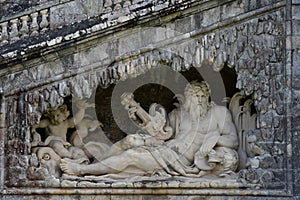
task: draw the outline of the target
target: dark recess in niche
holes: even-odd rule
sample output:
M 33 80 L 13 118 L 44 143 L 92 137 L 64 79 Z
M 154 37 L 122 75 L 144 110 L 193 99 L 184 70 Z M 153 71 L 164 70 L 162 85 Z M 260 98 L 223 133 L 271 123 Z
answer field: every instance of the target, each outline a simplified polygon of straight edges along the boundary
M 98 120 L 104 125 L 103 129 L 106 135 L 112 142 L 116 142 L 120 140 L 127 135 L 120 129 L 116 123 L 112 113 L 111 106 L 111 100 L 113 91 L 115 87 L 115 83 L 106 88 L 103 88 L 99 86 L 96 91 L 95 98 L 96 107 L 95 107 Z M 165 107 L 168 113 L 175 109 L 174 103 L 178 102 L 174 97 L 175 94 L 169 89 L 162 85 L 153 83 L 149 83 L 141 86 L 134 91 L 134 97 L 136 101 L 140 103 L 144 110 L 148 112 L 149 108 L 152 103 L 158 103 Z M 227 97 L 232 97 L 235 93 L 239 91 L 236 87 L 237 76 L 234 68 L 229 68 L 226 64 L 220 72 L 225 88 Z M 190 82 L 194 80 L 200 81 L 204 80 L 199 71 L 202 71 L 192 67 L 188 70 L 179 72 L 184 76 L 186 80 Z M 219 72 L 214 72 L 210 66 L 206 66 L 201 69 L 209 70 L 213 73 L 217 73 Z M 174 84 L 182 84 L 175 79 L 174 80 Z M 136 79 L 128 80 L 129 82 L 133 81 Z M 210 77 L 203 77 L 208 79 L 212 77 Z
M 225 64 L 223 69 L 220 72 L 224 85 L 225 85 L 226 97 L 231 97 L 236 93 L 240 91 L 236 88 L 237 76 L 236 72 L 234 68 L 229 68 L 227 64 Z
M 111 99 L 112 95 L 115 85 L 113 84 L 106 88 L 98 87 L 96 93 L 95 97 L 96 101 L 95 102 L 96 106 L 95 107 L 98 120 L 104 125 L 103 130 L 108 138 L 114 143 L 120 140 L 127 135 L 119 128 L 114 119 L 111 108 Z M 175 109 L 174 103 L 179 101 L 173 98 L 175 94 L 170 90 L 166 87 L 158 84 L 147 84 L 140 87 L 134 91 L 135 100 L 140 103 L 141 107 L 147 112 L 149 111 L 149 108 L 152 103 L 158 103 L 162 105 L 166 108 L 167 112 L 169 112 Z
M 140 103 L 140 104 L 144 110 L 148 112 L 149 108 L 152 103 L 157 103 L 161 105 L 166 109 L 167 113 L 171 112 L 172 110 L 176 108 L 174 105 L 175 102 L 179 102 L 177 100 L 173 98 L 175 94 L 169 89 L 166 87 L 158 84 L 150 83 L 140 87 L 134 92 L 135 100 Z
M 115 84 L 111 84 L 109 87 L 105 88 L 98 86 L 95 96 L 95 107 L 98 120 L 104 125 L 102 128 L 106 135 L 113 143 L 118 141 L 125 137 L 126 135 L 118 126 L 114 120 L 111 108 L 111 99 L 113 90 L 115 86 Z
M 214 78 L 216 73 L 220 73 L 225 89 L 226 97 L 231 97 L 236 93 L 240 91 L 236 88 L 237 76 L 236 72 L 234 68 L 229 68 L 225 62 L 224 68 L 219 72 L 217 72 L 213 71 L 212 67 L 208 65 L 202 66 L 199 70 L 192 66 L 189 70 L 181 72 L 180 73 L 190 82 L 194 80 L 202 81 L 205 80 L 213 82 L 215 80 L 209 80 Z M 202 77 L 200 72 L 203 71 L 207 71 L 210 73 L 206 73 L 210 76 L 208 77 Z M 221 97 L 224 98 L 226 98 L 225 97 Z M 214 92 L 213 90 L 212 93 Z
M 199 72 L 195 67 L 192 67 L 188 70 L 179 72 L 189 81 L 187 82 L 190 82 L 196 80 L 200 82 L 204 80 Z
M 240 90 L 236 88 L 237 78 L 237 74 L 233 66 L 233 68 L 227 67 L 229 66 L 225 63 L 224 67 L 220 72 L 223 82 L 225 86 L 226 93 L 226 97 L 233 97 L 233 95 L 240 91 Z M 241 99 L 241 105 L 245 105 L 243 104 L 249 99 L 253 99 L 251 95 L 249 96 L 244 97 L 246 98 Z M 251 107 L 251 114 L 257 113 L 254 104 L 252 104 Z

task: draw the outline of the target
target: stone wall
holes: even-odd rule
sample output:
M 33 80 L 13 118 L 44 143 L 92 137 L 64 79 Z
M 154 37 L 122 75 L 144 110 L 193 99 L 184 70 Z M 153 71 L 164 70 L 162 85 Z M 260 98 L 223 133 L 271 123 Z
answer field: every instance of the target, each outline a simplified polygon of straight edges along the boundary
M 297 160 L 299 157 L 299 144 L 298 146 L 299 138 L 299 100 L 300 96 L 299 91 L 299 63 L 300 59 L 299 54 L 299 47 L 295 44 L 299 44 L 299 32 L 298 34 L 299 26 L 299 17 L 300 1 L 292 1 L 292 5 L 289 9 L 291 14 L 287 21 L 287 27 L 286 52 L 287 58 L 286 65 L 289 70 L 288 73 L 289 75 L 291 72 L 291 79 L 292 95 L 291 93 L 292 103 L 290 109 L 290 117 L 287 124 L 291 127 L 291 135 L 288 135 L 292 138 L 293 144 L 293 165 L 292 167 L 294 176 L 293 181 L 293 185 L 295 194 L 299 194 L 300 190 L 299 185 L 300 187 L 299 180 L 299 164 Z
M 86 1 L 83 7 L 82 1 L 74 1 L 58 2 L 47 9 L 50 16 L 46 17 L 48 23 L 44 30 L 38 29 L 37 34 L 21 37 L 10 30 L 8 37 L 3 39 L 3 25 L 1 30 L 2 36 L 1 52 L 0 77 L 1 94 L 0 153 L 0 191 L 4 198 L 19 198 L 13 195 L 31 195 L 48 194 L 47 198 L 57 194 L 69 195 L 80 194 L 85 195 L 108 194 L 107 198 L 119 199 L 125 197 L 118 194 L 135 194 L 132 199 L 148 199 L 152 193 L 158 199 L 182 198 L 189 199 L 217 195 L 210 199 L 220 199 L 225 194 L 237 199 L 257 197 L 291 198 L 299 196 L 299 146 L 298 142 L 299 124 L 298 108 L 299 101 L 298 78 L 299 40 L 297 35 L 299 27 L 299 2 L 295 0 L 285 1 L 278 0 L 208 1 L 97 1 Z M 234 69 L 237 75 L 236 86 L 243 95 L 252 97 L 258 115 L 255 133 L 259 146 L 271 154 L 260 167 L 273 173 L 275 177 L 267 177 L 258 188 L 251 188 L 251 184 L 255 184 L 257 174 L 246 170 L 246 185 L 227 186 L 198 184 L 185 186 L 175 182 L 167 187 L 159 184 L 132 185 L 127 188 L 109 183 L 96 185 L 96 190 L 91 184 L 89 189 L 69 189 L 75 186 L 63 180 L 57 180 L 57 187 L 48 187 L 47 180 L 31 180 L 26 173 L 32 161 L 30 145 L 30 129 L 38 120 L 46 109 L 60 105 L 69 94 L 81 98 L 92 98 L 97 87 L 106 88 L 112 84 L 117 84 L 151 72 L 163 64 L 177 72 L 186 71 L 194 67 L 198 69 L 204 79 L 216 87 L 213 91 L 220 86 L 213 83 L 221 80 L 219 73 L 225 66 Z M 208 78 L 203 66 L 208 66 L 209 72 L 214 77 Z M 161 74 L 160 81 L 167 79 L 168 73 Z M 14 19 L 14 15 L 10 15 L 10 23 Z M 218 97 L 212 97 L 214 101 L 219 101 Z M 32 16 L 28 9 L 27 16 Z M 17 26 L 15 32 L 21 31 Z M 73 198 L 81 199 L 80 195 Z M 250 187 L 246 191 L 243 187 Z M 11 40 L 16 36 L 20 38 Z

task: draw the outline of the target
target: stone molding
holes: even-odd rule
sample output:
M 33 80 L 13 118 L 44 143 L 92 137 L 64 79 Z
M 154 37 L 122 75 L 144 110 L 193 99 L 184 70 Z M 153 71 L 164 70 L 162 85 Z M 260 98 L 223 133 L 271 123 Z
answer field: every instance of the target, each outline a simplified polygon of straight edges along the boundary
M 46 55 L 45 48 L 51 49 L 62 44 L 66 45 L 70 42 L 75 40 L 82 39 L 101 33 L 105 35 L 110 33 L 111 29 L 115 31 L 123 26 L 127 24 L 131 24 L 135 19 L 139 19 L 139 23 L 145 22 L 156 18 L 165 16 L 165 13 L 170 13 L 180 11 L 184 13 L 187 10 L 196 6 L 200 6 L 202 11 L 232 2 L 232 0 L 227 0 L 220 3 L 217 1 L 204 1 L 185 0 L 187 1 L 173 2 L 166 1 L 148 2 L 146 1 L 142 3 L 140 2 L 129 6 L 130 10 L 126 11 L 126 9 L 116 9 L 113 4 L 107 4 L 104 1 L 104 10 L 101 15 L 87 18 L 81 17 L 82 22 L 75 20 L 68 23 L 72 23 L 59 28 L 65 22 L 58 20 L 56 25 L 51 22 L 51 16 L 45 16 L 45 19 L 48 19 L 48 26 L 43 28 L 51 27 L 47 32 L 36 35 L 40 30 L 38 26 L 34 26 L 38 28 L 35 33 L 33 40 L 21 40 L 17 37 L 10 43 L 8 43 L 8 38 L 10 38 L 10 33 L 6 31 L 6 27 L 11 23 L 2 22 L 4 31 L 8 33 L 3 35 L 4 39 L 2 41 L 6 44 L 2 47 L 1 64 L 2 66 L 6 66 L 21 58 L 25 60 L 29 59 L 28 55 L 39 50 L 39 55 Z M 269 4 L 262 5 L 262 8 L 257 10 L 262 10 L 262 12 L 280 7 L 285 5 L 284 1 L 269 5 Z M 26 32 L 15 29 L 15 30 L 12 34 L 17 36 L 24 33 L 27 38 Z M 209 27 L 213 24 L 219 24 L 219 20 L 215 22 L 207 20 L 206 26 Z M 20 18 L 10 19 L 15 22 L 22 20 Z M 247 14 L 243 16 L 251 16 L 251 7 Z M 26 48 L 21 50 L 17 49 L 20 46 L 26 46 Z M 51 8 L 47 14 L 51 14 L 53 9 Z M 237 11 L 236 15 L 243 13 L 242 11 Z M 232 18 L 230 23 L 234 22 L 237 20 Z M 224 16 L 231 19 L 232 15 Z M 125 0 L 121 5 L 126 6 Z M 27 14 L 22 18 L 26 19 Z M 107 9 L 112 7 L 115 9 Z M 190 10 L 194 12 L 196 10 Z M 30 28 L 29 32 L 32 32 Z
M 102 188 L 69 188 L 59 189 L 55 188 L 33 189 L 21 189 L 17 188 L 11 189 L 4 189 L 2 193 L 4 195 L 25 195 L 31 197 L 28 195 L 45 195 L 45 193 L 48 195 L 86 195 L 120 195 L 123 197 L 126 195 L 137 195 L 135 196 L 144 195 L 189 195 L 187 196 L 196 195 L 198 198 L 203 195 L 208 196 L 224 196 L 225 193 L 227 197 L 228 196 L 241 196 L 242 200 L 246 196 L 253 196 L 259 198 L 268 198 L 269 195 L 275 198 L 290 199 L 293 195 L 287 191 L 273 190 L 239 189 L 236 188 L 232 189 L 225 189 L 219 188 L 215 189 L 197 188 L 190 186 L 186 185 L 186 188 L 177 189 L 179 187 L 160 188 L 151 188 L 151 184 L 146 184 L 140 187 L 132 188 L 123 188 L 125 187 L 117 188 L 108 187 Z

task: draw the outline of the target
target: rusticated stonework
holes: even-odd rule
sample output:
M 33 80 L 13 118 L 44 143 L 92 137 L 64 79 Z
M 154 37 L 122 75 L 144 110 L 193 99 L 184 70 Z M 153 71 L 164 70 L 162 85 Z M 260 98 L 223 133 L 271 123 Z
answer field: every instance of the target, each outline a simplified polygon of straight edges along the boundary
M 299 177 L 297 173 L 299 164 L 297 137 L 298 81 L 295 51 L 297 40 L 292 36 L 298 28 L 296 11 L 299 1 L 255 1 L 251 0 L 235 1 L 140 1 L 97 1 L 93 0 L 83 6 L 82 1 L 70 1 L 43 3 L 37 4 L 37 30 L 33 24 L 35 19 L 29 8 L 21 10 L 16 18 L 9 11 L 1 20 L 1 54 L 0 77 L 1 106 L 0 141 L 0 195 L 6 195 L 37 194 L 87 194 L 91 195 L 104 194 L 169 195 L 169 198 L 179 195 L 186 199 L 190 195 L 231 195 L 241 198 L 246 195 L 252 196 L 259 195 L 286 198 L 299 196 L 298 183 Z M 125 137 L 127 133 L 121 126 L 128 126 L 128 130 L 134 130 L 133 126 L 123 122 L 118 125 L 118 120 L 123 117 L 122 111 L 117 110 L 117 118 L 114 112 L 118 105 L 114 103 L 119 94 L 115 93 L 123 85 L 133 91 L 143 84 L 155 83 L 171 88 L 180 85 L 178 90 L 182 92 L 185 85 L 181 80 L 182 75 L 188 82 L 195 79 L 204 80 L 211 85 L 211 100 L 228 107 L 231 112 L 239 139 L 239 153 L 240 163 L 232 179 L 188 179 L 181 176 L 168 178 L 151 176 L 146 179 L 115 180 L 93 176 L 71 176 L 60 172 L 51 174 L 49 168 L 44 171 L 33 145 L 33 129 L 46 117 L 49 109 L 55 109 L 64 104 L 74 118 L 79 108 L 74 107 L 74 99 L 86 100 L 95 104 L 95 119 L 104 124 L 102 128 L 109 142 L 115 143 Z M 172 110 L 172 94 L 168 96 L 166 90 L 157 93 L 152 85 L 135 95 L 144 107 L 149 98 L 149 91 L 156 95 L 159 102 L 168 112 Z M 68 21 L 63 18 L 52 18 L 57 13 L 67 13 L 72 17 L 75 11 L 81 15 Z M 19 23 L 24 25 L 14 26 L 14 19 Z M 43 129 L 40 134 L 45 142 Z M 100 6 L 92 8 L 87 5 Z M 222 101 L 226 97 L 227 104 Z

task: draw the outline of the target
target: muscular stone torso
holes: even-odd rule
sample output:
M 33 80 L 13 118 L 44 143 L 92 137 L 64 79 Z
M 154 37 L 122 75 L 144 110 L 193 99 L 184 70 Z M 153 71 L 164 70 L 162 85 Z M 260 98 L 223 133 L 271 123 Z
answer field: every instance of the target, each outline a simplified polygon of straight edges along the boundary
M 66 139 L 66 133 L 67 135 L 66 131 L 68 128 L 68 124 L 65 122 L 63 122 L 57 125 L 52 125 L 48 127 L 47 127 L 46 131 L 49 136 L 51 135 L 56 136 L 62 137 L 65 141 Z
M 183 155 L 189 162 L 193 162 L 195 152 L 196 152 L 200 149 L 202 142 L 207 134 L 208 132 L 215 131 L 218 127 L 217 123 L 216 122 L 212 120 L 212 114 L 211 110 L 209 111 L 205 117 L 200 120 L 191 120 L 190 114 L 183 110 L 181 110 L 177 123 L 181 123 L 179 125 L 179 129 L 178 133 L 174 133 L 176 134 L 176 139 L 170 141 L 167 145 L 172 149 Z M 175 127 L 175 123 L 171 126 Z

